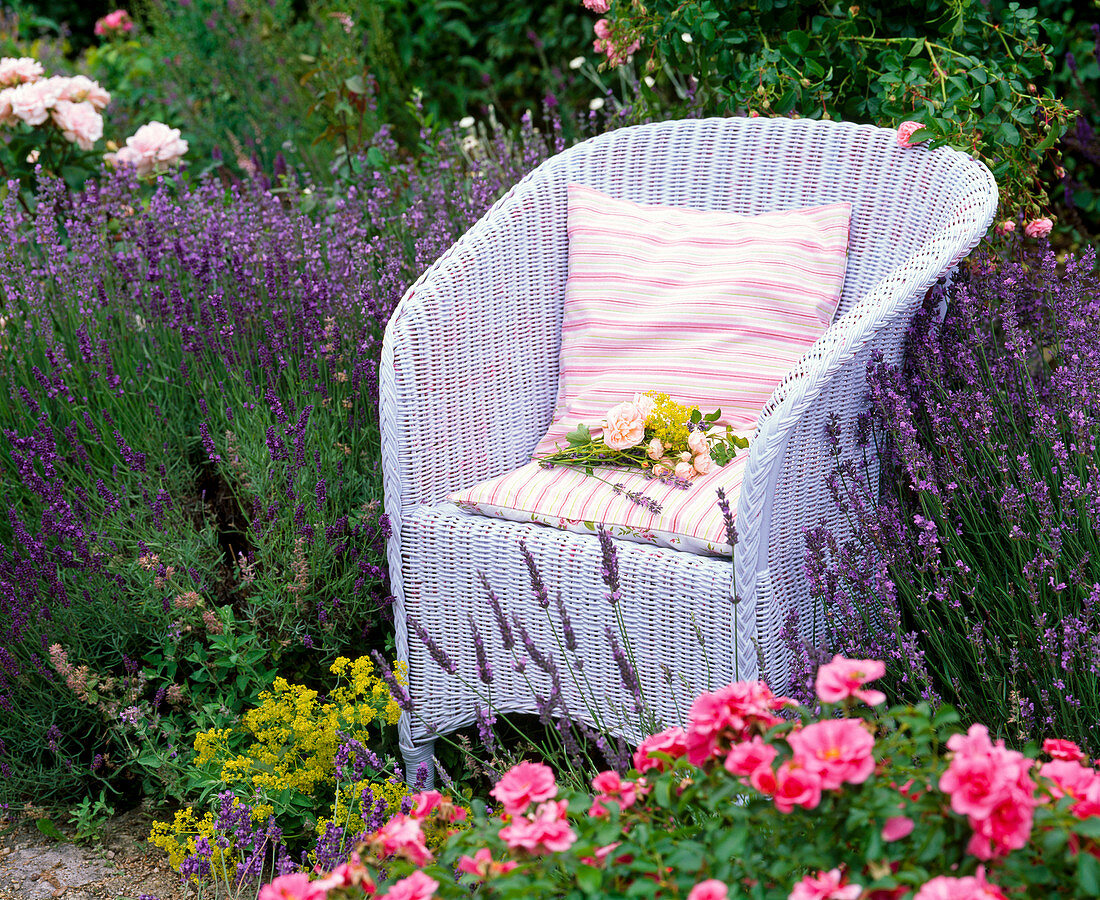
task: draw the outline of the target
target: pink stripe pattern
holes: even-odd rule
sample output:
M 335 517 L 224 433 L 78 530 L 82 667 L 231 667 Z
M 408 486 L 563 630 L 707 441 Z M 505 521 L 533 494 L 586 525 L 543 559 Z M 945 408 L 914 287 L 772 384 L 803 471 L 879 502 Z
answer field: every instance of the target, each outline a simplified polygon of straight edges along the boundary
M 750 437 L 761 409 L 779 382 L 828 327 L 839 303 L 846 263 L 850 207 L 848 203 L 746 216 L 633 203 L 578 185 L 568 185 L 569 250 L 557 402 L 551 426 L 534 451 L 536 457 L 566 446 L 565 436 L 582 422 L 597 434 L 608 409 L 637 393 L 653 389 L 703 411 L 723 410 L 718 426 L 731 425 L 737 433 Z M 533 522 L 577 532 L 594 532 L 599 522 L 616 537 L 710 555 L 731 554 L 715 489 L 722 487 L 734 510 L 748 453 L 743 451 L 730 463 L 694 480 L 684 491 L 624 470 L 600 468 L 596 479 L 570 468 L 545 469 L 535 462 L 450 496 L 452 501 L 468 511 L 519 522 Z M 657 514 L 631 501 L 613 486 L 644 493 L 662 506 Z

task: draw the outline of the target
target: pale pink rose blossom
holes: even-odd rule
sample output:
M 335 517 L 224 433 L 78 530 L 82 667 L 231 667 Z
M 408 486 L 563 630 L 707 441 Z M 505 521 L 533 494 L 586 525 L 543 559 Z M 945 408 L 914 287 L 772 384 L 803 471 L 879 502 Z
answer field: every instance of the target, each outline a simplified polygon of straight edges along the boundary
M 679 478 L 690 479 L 695 474 L 693 466 L 688 462 L 682 461 L 677 463 L 674 470 L 674 474 Z
M 905 121 L 898 126 L 897 133 L 897 142 L 900 147 L 905 148 L 911 148 L 918 145 L 909 140 L 913 134 L 925 127 L 922 123 L 911 121 Z
M 696 455 L 708 452 L 708 446 L 705 434 L 699 431 L 693 431 L 688 434 L 687 444 L 692 454 Z
M 714 755 L 725 755 L 733 744 L 749 739 L 754 734 L 761 733 L 782 720 L 773 713 L 787 702 L 785 698 L 776 697 L 763 682 L 739 681 L 712 692 L 704 692 L 696 698 L 689 713 L 689 726 L 686 741 L 688 761 L 695 765 L 702 765 Z
M 96 81 L 81 75 L 69 77 L 55 77 L 60 88 L 59 99 L 66 100 L 76 103 L 89 102 L 96 110 L 103 111 L 110 101 L 110 94 Z
M 1100 815 L 1100 772 L 1077 761 L 1068 759 L 1056 759 L 1041 765 L 1039 772 L 1042 777 L 1052 782 L 1047 789 L 1052 798 L 1056 800 L 1064 796 L 1071 796 L 1075 801 L 1070 813 L 1081 819 Z
M 13 113 L 11 101 L 13 89 L 9 88 L 0 89 L 0 125 L 7 124 L 15 118 Z
M 403 814 L 397 814 L 368 839 L 368 843 L 377 844 L 384 855 L 400 856 L 411 861 L 414 865 L 421 866 L 428 864 L 433 858 L 425 843 L 425 838 L 419 820 Z
M 610 37 L 610 26 L 608 20 L 601 18 L 595 22 L 593 26 L 596 37 L 605 40 Z
M 545 764 L 523 761 L 511 768 L 489 793 L 502 804 L 506 813 L 515 816 L 523 813 L 531 803 L 538 803 L 549 800 L 556 796 L 558 789 L 553 771 Z
M 50 79 L 22 84 L 12 89 L 10 99 L 13 115 L 27 124 L 34 126 L 43 124 L 49 117 L 49 113 L 59 98 L 61 88 Z
M 634 403 L 627 400 L 608 411 L 603 432 L 603 438 L 608 447 L 614 450 L 624 450 L 638 446 L 644 440 L 645 420 Z
M 910 834 L 915 829 L 915 824 L 913 820 L 905 816 L 896 816 L 888 819 L 882 828 L 881 835 L 885 842 L 891 842 L 902 839 Z
M 0 86 L 14 86 L 19 84 L 37 82 L 44 74 L 44 69 L 41 63 L 33 58 L 25 57 L 17 58 L 5 57 L 0 60 Z
M 60 99 L 51 111 L 52 119 L 67 140 L 77 144 L 82 150 L 90 151 L 103 134 L 103 119 L 91 104 L 86 102 L 76 103 Z
M 716 879 L 709 879 L 698 883 L 693 886 L 688 895 L 687 900 L 728 900 L 728 889 L 726 884 Z
M 180 131 L 157 121 L 153 121 L 140 127 L 135 134 L 127 138 L 125 146 L 115 153 L 106 155 L 107 162 L 117 165 L 128 165 L 134 167 L 139 176 L 147 175 L 165 170 L 170 166 L 178 163 L 188 149 L 188 142 L 180 138 Z
M 326 895 L 324 890 L 318 887 L 315 883 L 311 882 L 308 875 L 303 873 L 294 873 L 276 877 L 272 882 L 261 888 L 257 900 L 324 900 Z
M 1054 224 L 1050 218 L 1044 217 L 1032 221 L 1026 224 L 1024 230 L 1026 235 L 1031 238 L 1038 238 L 1048 236 Z
M 856 900 L 861 894 L 864 888 L 857 884 L 842 884 L 842 875 L 839 867 L 828 871 L 820 870 L 816 876 L 807 875 L 801 881 L 796 884 L 788 896 L 788 900 Z
M 632 400 L 642 417 L 648 419 L 655 408 L 656 404 L 653 398 L 643 393 L 635 393 Z
M 439 883 L 422 872 L 417 871 L 393 884 L 383 896 L 389 900 L 427 900 L 435 896 Z
M 818 697 L 824 702 L 831 703 L 840 702 L 849 697 L 854 697 L 872 706 L 886 702 L 886 695 L 878 691 L 865 690 L 861 687 L 867 682 L 878 679 L 885 674 L 885 664 L 877 660 L 850 660 L 836 654 L 831 662 L 820 667 L 816 675 L 815 686 Z
M 812 724 L 787 736 L 794 753 L 794 760 L 821 777 L 823 790 L 839 789 L 844 783 L 861 784 L 873 773 L 875 764 L 873 755 L 874 739 L 865 727 L 861 719 L 826 719 Z
M 655 437 L 651 440 L 647 446 L 647 456 L 653 460 L 659 460 L 662 456 L 664 452 L 664 447 L 660 439 Z M 654 471 L 656 474 L 656 466 Z
M 710 473 L 714 465 L 713 459 L 707 454 L 699 454 L 694 459 L 692 465 L 695 471 L 701 475 L 706 475 Z
M 1000 234 L 1008 234 L 1014 232 L 1016 227 L 1016 222 L 1012 220 L 1004 220 L 996 226 L 996 232 Z
M 582 0 L 583 4 L 588 10 L 601 15 L 607 13 L 610 8 L 610 0 Z

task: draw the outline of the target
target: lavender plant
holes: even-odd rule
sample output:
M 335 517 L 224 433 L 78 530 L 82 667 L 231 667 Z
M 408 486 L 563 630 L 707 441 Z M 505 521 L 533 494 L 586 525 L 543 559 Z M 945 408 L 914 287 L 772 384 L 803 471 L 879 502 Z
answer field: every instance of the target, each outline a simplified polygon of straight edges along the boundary
M 465 156 L 452 133 L 436 132 L 423 158 L 400 158 L 384 131 L 353 181 L 332 192 L 285 175 L 277 183 L 163 180 L 145 198 L 130 174 L 110 173 L 75 196 L 50 179 L 41 183 L 33 215 L 9 196 L 0 213 L 0 477 L 7 512 L 0 525 L 0 765 L 4 794 L 66 795 L 89 778 L 117 784 L 142 776 L 146 790 L 179 795 L 186 788 L 180 768 L 196 730 L 227 725 L 269 685 L 277 669 L 307 676 L 351 644 L 385 646 L 382 544 L 387 526 L 379 506 L 375 372 L 384 324 L 407 285 L 507 187 L 551 150 L 529 124 L 516 138 L 498 132 Z
M 1024 253 L 1018 246 L 1014 259 L 977 258 L 946 290 L 935 291 L 910 330 L 904 364 L 898 369 L 876 361 L 867 373 L 873 412 L 851 424 L 856 453 L 878 440 L 886 460 L 880 497 L 871 492 L 868 472 L 852 462 L 839 463 L 829 486 L 855 532 L 852 541 L 840 541 L 823 526 L 807 532 L 807 569 L 825 607 L 833 649 L 843 654 L 866 657 L 881 653 L 894 673 L 888 688 L 896 698 L 950 703 L 968 720 L 985 720 L 1007 740 L 1018 744 L 1059 733 L 1100 754 L 1100 540 L 1095 526 L 1100 509 L 1100 406 L 1100 351 L 1095 328 L 1100 305 L 1094 249 L 1060 263 L 1048 248 Z M 805 676 L 811 675 L 821 650 L 799 646 Z M 949 299 L 945 321 L 935 315 L 936 303 Z

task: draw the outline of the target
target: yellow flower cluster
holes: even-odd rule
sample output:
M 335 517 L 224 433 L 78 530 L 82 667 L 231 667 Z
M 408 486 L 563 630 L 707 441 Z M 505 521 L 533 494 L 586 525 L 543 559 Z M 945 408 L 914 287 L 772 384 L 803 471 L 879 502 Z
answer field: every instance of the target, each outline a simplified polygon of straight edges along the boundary
M 337 790 L 334 758 L 341 742 L 338 731 L 370 747 L 372 742 L 371 727 L 397 722 L 401 712 L 368 656 L 356 659 L 338 658 L 329 669 L 339 681 L 323 703 L 315 690 L 277 677 L 271 690 L 260 693 L 260 705 L 244 714 L 242 728 L 214 729 L 198 734 L 194 743 L 197 766 L 217 765 L 221 782 L 250 799 L 253 820 L 264 821 L 286 801 L 287 791 L 316 802 L 318 809 L 335 795 L 331 815 L 321 822 L 341 821 L 358 814 L 357 799 L 368 782 L 362 782 L 350 791 Z M 198 818 L 194 808 L 177 811 L 174 821 L 155 823 L 148 840 L 168 853 L 170 865 L 178 871 L 185 858 L 195 852 L 196 839 L 206 837 L 216 849 L 214 863 L 235 867 L 232 844 L 223 851 L 216 845 L 212 812 Z M 374 785 L 375 793 L 386 798 L 388 813 L 398 810 L 406 791 L 401 783 Z M 234 755 L 229 745 L 244 741 L 243 751 Z M 354 811 L 346 807 L 349 801 L 357 805 Z M 404 682 L 403 672 L 397 671 L 398 680 Z
M 680 447 L 686 445 L 689 432 L 686 424 L 689 420 L 694 408 L 678 403 L 670 398 L 668 394 L 651 391 L 644 394 L 654 400 L 654 406 L 645 423 L 647 434 L 660 440 L 667 447 Z

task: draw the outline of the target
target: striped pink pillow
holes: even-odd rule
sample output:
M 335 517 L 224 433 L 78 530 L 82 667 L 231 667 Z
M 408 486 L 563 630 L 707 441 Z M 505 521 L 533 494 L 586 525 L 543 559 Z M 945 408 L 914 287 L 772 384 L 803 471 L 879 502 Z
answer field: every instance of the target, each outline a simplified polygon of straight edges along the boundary
M 597 430 L 609 408 L 638 393 L 653 389 L 706 412 L 721 408 L 721 421 L 747 437 L 752 433 L 759 412 L 779 382 L 827 328 L 838 306 L 845 270 L 850 208 L 848 203 L 746 216 L 636 203 L 615 198 L 581 185 L 568 185 L 568 276 L 565 293 L 558 398 L 551 426 L 533 453 L 550 453 L 579 422 Z

